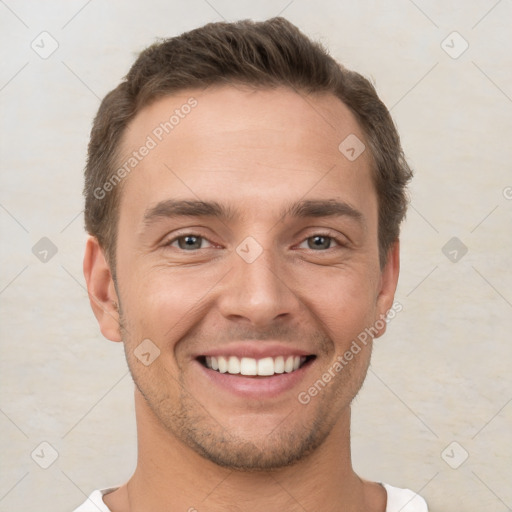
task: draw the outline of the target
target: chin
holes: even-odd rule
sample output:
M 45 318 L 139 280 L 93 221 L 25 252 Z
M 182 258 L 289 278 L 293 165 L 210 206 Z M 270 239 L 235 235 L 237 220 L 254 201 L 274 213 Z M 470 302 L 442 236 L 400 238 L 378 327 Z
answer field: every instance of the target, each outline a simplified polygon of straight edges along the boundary
M 305 459 L 324 442 L 330 430 L 325 428 L 313 428 L 308 431 L 301 429 L 295 429 L 279 430 L 279 425 L 275 427 L 273 432 L 250 435 L 241 435 L 240 430 L 238 435 L 228 435 L 226 431 L 215 433 L 211 431 L 207 434 L 196 429 L 181 433 L 186 444 L 204 458 L 219 466 L 238 471 L 259 472 L 274 470 L 291 466 Z

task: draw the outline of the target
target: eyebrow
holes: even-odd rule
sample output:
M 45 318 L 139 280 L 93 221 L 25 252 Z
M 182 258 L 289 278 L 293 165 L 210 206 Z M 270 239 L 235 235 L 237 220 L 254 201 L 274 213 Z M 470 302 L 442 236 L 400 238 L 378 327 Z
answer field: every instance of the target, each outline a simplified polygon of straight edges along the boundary
M 172 218 L 185 216 L 192 217 L 215 217 L 228 222 L 239 216 L 237 210 L 230 205 L 223 205 L 216 201 L 182 200 L 169 199 L 160 202 L 145 211 L 143 223 L 147 226 L 160 218 Z M 348 217 L 364 225 L 364 217 L 362 213 L 347 203 L 333 199 L 326 200 L 302 200 L 289 205 L 282 210 L 280 216 L 283 219 L 287 217 L 305 218 L 336 217 Z

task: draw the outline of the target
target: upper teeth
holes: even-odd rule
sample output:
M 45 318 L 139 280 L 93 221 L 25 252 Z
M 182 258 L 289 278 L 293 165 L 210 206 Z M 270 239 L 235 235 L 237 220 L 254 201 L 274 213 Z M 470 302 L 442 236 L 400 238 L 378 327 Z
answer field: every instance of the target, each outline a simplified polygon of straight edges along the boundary
M 307 358 L 300 356 L 279 356 L 274 358 L 270 357 L 259 359 L 245 357 L 239 358 L 235 356 L 206 356 L 206 366 L 221 373 L 239 374 L 250 376 L 271 376 L 275 374 L 290 373 L 298 369 Z

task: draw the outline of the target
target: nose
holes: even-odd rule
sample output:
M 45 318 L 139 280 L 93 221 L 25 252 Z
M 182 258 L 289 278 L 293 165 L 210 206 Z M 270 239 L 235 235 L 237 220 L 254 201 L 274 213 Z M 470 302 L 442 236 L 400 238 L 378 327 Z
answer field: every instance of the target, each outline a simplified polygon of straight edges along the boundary
M 223 285 L 218 297 L 218 303 L 220 311 L 224 317 L 231 320 L 243 318 L 255 327 L 267 327 L 278 319 L 292 318 L 299 310 L 300 302 L 293 290 L 289 275 L 279 258 L 269 250 L 264 250 L 254 261 L 244 258 L 242 252 L 238 253 L 234 251 L 232 255 L 232 269 L 223 281 Z

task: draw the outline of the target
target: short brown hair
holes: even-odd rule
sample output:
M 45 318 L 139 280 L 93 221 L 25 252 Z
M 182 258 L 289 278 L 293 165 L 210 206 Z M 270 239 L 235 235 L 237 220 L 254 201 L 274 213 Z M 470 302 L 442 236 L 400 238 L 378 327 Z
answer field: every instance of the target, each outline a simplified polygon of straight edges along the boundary
M 107 181 L 113 177 L 120 159 L 120 149 L 123 135 L 128 124 L 141 109 L 158 98 L 183 90 L 225 84 L 246 84 L 257 87 L 270 88 L 284 85 L 303 93 L 331 93 L 341 100 L 355 115 L 363 131 L 374 162 L 373 177 L 379 203 L 379 223 L 378 240 L 381 267 L 385 263 L 388 250 L 399 235 L 399 228 L 407 207 L 406 185 L 412 174 L 403 154 L 398 134 L 388 110 L 379 98 L 372 84 L 361 75 L 342 66 L 333 59 L 321 45 L 312 41 L 284 18 L 273 18 L 263 22 L 245 20 L 232 23 L 211 23 L 178 36 L 163 40 L 150 46 L 141 53 L 122 82 L 103 99 L 92 126 L 85 172 L 85 227 L 88 232 L 96 237 L 105 252 L 115 278 L 115 252 L 119 211 L 120 187 L 114 187 L 100 198 L 97 193 Z

